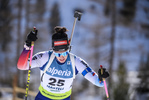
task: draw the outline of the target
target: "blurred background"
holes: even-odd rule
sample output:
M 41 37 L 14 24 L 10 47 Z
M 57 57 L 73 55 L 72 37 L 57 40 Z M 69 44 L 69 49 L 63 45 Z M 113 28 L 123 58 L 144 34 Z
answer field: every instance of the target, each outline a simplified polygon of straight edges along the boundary
M 38 39 L 35 43 L 34 50 L 34 54 L 41 51 L 45 51 L 51 49 L 51 37 L 53 33 L 53 28 L 56 26 L 64 26 L 69 30 L 68 35 L 70 38 L 71 31 L 73 26 L 74 18 L 74 12 L 79 11 L 83 13 L 82 16 L 81 21 L 77 21 L 73 38 L 72 43 L 72 52 L 86 61 L 94 71 L 98 71 L 100 65 L 103 65 L 110 73 L 110 77 L 106 80 L 110 97 L 110 100 L 149 100 L 149 0 L 0 0 L 0 100 L 23 100 L 24 92 L 26 87 L 27 77 L 27 71 L 21 71 L 17 69 L 17 60 L 23 49 L 24 42 L 28 33 L 32 30 L 34 25 L 38 30 Z M 99 88 L 95 86 L 91 83 L 86 80 L 80 73 L 76 78 L 73 84 L 73 92 L 70 100 L 106 100 L 106 96 L 104 88 Z M 29 100 L 33 100 L 35 95 L 38 93 L 38 88 L 40 84 L 40 76 L 39 69 L 37 68 L 31 70 L 30 90 L 28 98 Z

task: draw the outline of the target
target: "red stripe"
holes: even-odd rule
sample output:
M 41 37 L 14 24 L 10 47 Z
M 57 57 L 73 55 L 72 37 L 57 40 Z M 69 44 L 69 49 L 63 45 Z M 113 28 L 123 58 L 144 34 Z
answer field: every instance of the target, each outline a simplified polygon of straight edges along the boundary
M 92 75 L 94 76 L 95 75 L 94 71 Z
M 54 46 L 67 45 L 67 40 L 62 40 L 64 41 L 56 41 L 54 42 Z

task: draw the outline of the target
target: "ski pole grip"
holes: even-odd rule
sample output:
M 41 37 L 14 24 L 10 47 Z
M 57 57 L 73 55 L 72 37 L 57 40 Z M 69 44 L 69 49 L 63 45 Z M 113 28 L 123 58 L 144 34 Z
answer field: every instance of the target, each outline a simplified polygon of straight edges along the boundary
M 107 98 L 107 100 L 109 100 L 109 96 L 107 87 L 105 79 L 103 78 L 104 85 Z M 100 65 L 101 70 L 101 74 L 103 74 L 103 67 L 104 66 Z
M 36 31 L 36 27 L 34 25 L 33 30 L 34 33 Z
M 35 34 L 36 28 L 34 25 L 33 30 L 34 35 Z M 32 41 L 31 44 L 31 46 L 34 46 L 34 41 Z
M 103 67 L 104 66 L 100 65 L 101 70 L 101 74 L 103 74 Z

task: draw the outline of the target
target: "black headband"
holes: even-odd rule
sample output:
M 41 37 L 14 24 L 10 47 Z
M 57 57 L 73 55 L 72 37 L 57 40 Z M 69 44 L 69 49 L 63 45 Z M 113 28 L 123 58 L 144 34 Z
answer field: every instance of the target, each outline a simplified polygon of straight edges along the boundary
M 69 43 L 67 39 L 65 38 L 63 39 L 53 39 L 52 42 L 52 47 L 54 51 L 64 51 L 69 49 Z

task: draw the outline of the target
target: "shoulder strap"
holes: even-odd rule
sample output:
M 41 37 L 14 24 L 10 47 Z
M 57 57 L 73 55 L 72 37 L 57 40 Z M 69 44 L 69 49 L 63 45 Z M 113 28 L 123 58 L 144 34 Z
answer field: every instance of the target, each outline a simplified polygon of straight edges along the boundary
M 42 75 L 41 80 L 41 82 L 44 74 L 47 70 L 53 61 L 55 57 L 54 53 L 52 53 L 49 59 L 49 63 L 48 61 L 47 65 L 44 70 Z M 75 62 L 74 55 L 70 53 L 69 56 L 70 54 L 70 59 L 72 64 L 73 72 L 73 79 L 75 79 Z
M 69 56 L 70 54 L 70 59 L 72 64 L 73 72 L 73 79 L 75 79 L 75 62 L 74 55 L 70 53 Z
M 41 82 L 43 77 L 43 76 L 45 72 L 46 72 L 53 61 L 55 57 L 54 53 L 52 51 L 51 57 L 50 55 L 49 60 L 46 67 L 45 68 L 41 77 Z
M 55 57 L 54 53 L 52 53 L 49 59 L 49 62 L 48 62 L 46 67 L 45 68 L 43 73 L 45 73 L 53 61 Z

